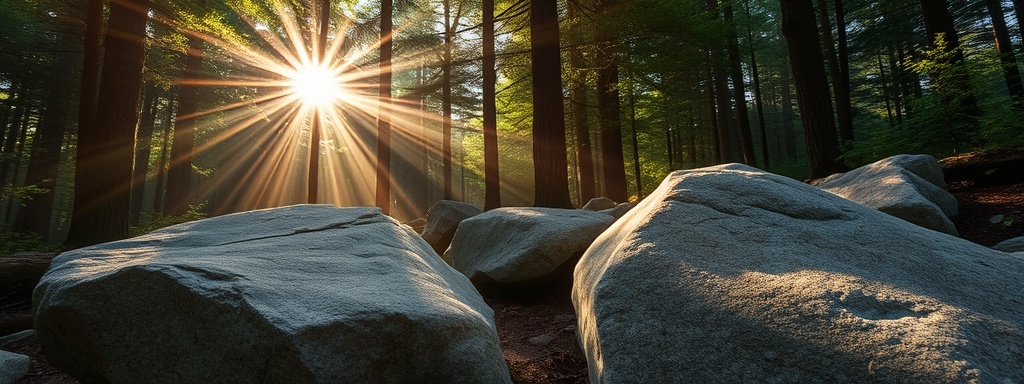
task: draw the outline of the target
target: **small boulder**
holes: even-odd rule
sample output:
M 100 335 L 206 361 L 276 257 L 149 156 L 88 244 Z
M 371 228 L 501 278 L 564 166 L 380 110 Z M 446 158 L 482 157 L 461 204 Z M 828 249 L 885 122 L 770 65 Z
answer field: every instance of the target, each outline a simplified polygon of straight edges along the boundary
M 323 205 L 301 205 L 222 216 L 170 227 L 136 238 L 75 250 L 56 257 L 34 293 L 35 328 L 46 357 L 52 364 L 84 382 L 273 382 L 306 383 L 351 382 L 511 382 L 499 345 L 492 312 L 468 280 L 448 266 L 410 229 L 373 208 L 339 208 Z
M 580 342 L 587 358 L 591 383 L 660 382 L 787 382 L 944 382 L 1024 382 L 1024 264 L 1021 258 L 913 225 L 896 218 L 788 178 L 736 164 L 671 173 L 662 185 L 597 239 L 577 264 L 573 294 Z
M 618 205 L 614 201 L 606 197 L 598 197 L 590 200 L 580 209 L 592 211 L 601 211 L 614 208 Z
M 1018 237 L 1006 240 L 995 245 L 992 248 L 1000 251 L 1013 253 L 1014 252 L 1024 252 L 1024 236 L 1020 236 L 1022 237 Z
M 614 219 L 618 220 L 632 209 L 634 205 L 631 203 L 621 203 L 612 208 L 607 209 L 599 211 L 599 212 L 611 215 Z
M 28 371 L 31 360 L 29 356 L 11 352 L 0 350 L 0 384 L 8 384 L 15 383 L 25 375 Z
M 856 169 L 846 173 L 833 175 L 813 183 L 820 188 L 836 195 L 881 211 L 927 228 L 956 236 L 958 232 L 949 217 L 958 215 L 957 199 L 945 190 L 941 165 L 930 155 L 897 155 Z
M 428 242 L 438 255 L 443 255 L 449 246 L 460 222 L 481 213 L 481 209 L 471 204 L 447 200 L 440 200 L 428 210 L 427 215 L 426 222 L 421 235 L 423 239 Z
M 585 210 L 546 208 L 521 208 L 507 207 L 492 210 L 465 220 L 460 224 L 445 258 L 457 270 L 478 284 L 497 283 L 527 283 L 548 280 L 567 262 L 574 262 L 586 249 L 596 237 L 612 223 L 613 218 L 607 214 Z M 569 264 L 566 269 L 570 271 L 574 264 Z

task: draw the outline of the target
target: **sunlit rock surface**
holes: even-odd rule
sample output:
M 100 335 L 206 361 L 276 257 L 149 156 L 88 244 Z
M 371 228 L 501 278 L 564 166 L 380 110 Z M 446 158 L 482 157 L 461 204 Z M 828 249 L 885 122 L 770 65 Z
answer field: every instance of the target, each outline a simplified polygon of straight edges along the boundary
M 591 383 L 732 382 L 910 382 L 923 383 L 984 382 L 997 383 L 1024 383 L 1024 259 L 917 226 L 796 181 L 735 164 L 673 173 L 653 193 L 599 237 L 580 260 L 575 272 L 573 295 L 581 344 L 587 356 Z
M 427 221 L 421 236 L 431 245 L 438 255 L 443 255 L 449 246 L 460 222 L 470 217 L 480 214 L 482 210 L 476 206 L 466 203 L 447 200 L 440 200 L 427 211 Z
M 460 224 L 445 258 L 460 272 L 478 283 L 498 282 L 503 283 L 528 282 L 549 277 L 565 264 L 575 262 L 597 236 L 611 224 L 614 218 L 608 214 L 586 210 L 546 208 L 513 208 L 509 207 L 492 210 L 465 220 Z M 566 277 L 573 268 L 570 264 L 566 272 Z
M 57 257 L 34 293 L 36 329 L 48 361 L 82 381 L 130 383 L 155 382 L 228 382 L 245 383 L 268 382 L 510 382 L 509 374 L 499 347 L 492 312 L 466 278 L 444 263 L 412 230 L 383 215 L 375 208 L 342 209 L 323 205 L 301 205 L 218 217 L 171 227 L 141 237 L 68 252 Z
M 936 159 L 928 155 L 897 155 L 864 166 L 843 174 L 837 174 L 815 182 L 816 186 L 839 196 L 870 207 L 930 229 L 954 235 L 958 235 L 956 229 L 949 217 L 958 215 L 958 202 L 946 189 L 941 166 Z
M 594 211 L 601 211 L 614 208 L 617 206 L 617 203 L 610 199 L 606 197 L 598 197 L 589 200 L 584 206 L 579 209 Z

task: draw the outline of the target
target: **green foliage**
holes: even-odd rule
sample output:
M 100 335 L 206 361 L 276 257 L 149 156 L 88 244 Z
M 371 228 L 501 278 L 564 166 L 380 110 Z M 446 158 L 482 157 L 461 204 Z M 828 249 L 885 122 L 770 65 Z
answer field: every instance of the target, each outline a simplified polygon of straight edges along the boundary
M 910 64 L 909 69 L 920 75 L 929 75 L 928 92 L 922 97 L 908 101 L 914 113 L 901 124 L 891 127 L 876 123 L 873 128 L 867 130 L 865 139 L 855 142 L 844 151 L 843 160 L 851 166 L 858 166 L 900 153 L 914 153 L 929 154 L 940 158 L 960 152 L 1024 145 L 1024 123 L 1020 109 L 1015 107 L 1006 93 L 999 68 L 998 59 L 993 50 L 972 50 L 966 46 L 966 59 L 958 60 L 958 53 L 940 48 L 925 49 L 921 59 Z M 963 107 L 969 99 L 976 99 L 981 109 L 971 110 Z M 946 47 L 944 37 L 940 34 L 935 43 L 935 47 Z
M 32 195 L 41 194 L 48 192 L 48 190 L 39 187 L 35 185 L 21 186 L 5 185 L 0 187 L 0 201 L 5 201 L 9 199 L 13 199 L 23 205 L 23 202 L 27 200 L 31 200 Z
M 28 233 L 12 232 L 6 227 L 0 227 L 0 256 L 11 255 L 24 252 L 45 252 L 58 250 L 58 246 L 46 243 L 41 237 L 34 233 Z
M 170 216 L 157 212 L 145 212 L 140 215 L 139 225 L 130 227 L 130 236 L 139 236 L 153 231 L 159 229 L 173 225 L 202 219 L 206 218 L 205 209 L 205 203 L 197 205 L 190 205 L 188 210 L 185 214 L 176 216 Z

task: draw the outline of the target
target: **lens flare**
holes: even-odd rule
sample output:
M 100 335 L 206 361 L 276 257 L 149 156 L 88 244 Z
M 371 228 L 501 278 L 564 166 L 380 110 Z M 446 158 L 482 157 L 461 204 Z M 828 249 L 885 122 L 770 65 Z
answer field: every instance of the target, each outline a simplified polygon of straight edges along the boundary
M 313 64 L 308 64 L 296 69 L 295 73 L 290 78 L 290 82 L 289 86 L 301 103 L 318 107 L 325 107 L 331 105 L 342 98 L 343 94 L 340 79 L 330 70 L 323 65 Z

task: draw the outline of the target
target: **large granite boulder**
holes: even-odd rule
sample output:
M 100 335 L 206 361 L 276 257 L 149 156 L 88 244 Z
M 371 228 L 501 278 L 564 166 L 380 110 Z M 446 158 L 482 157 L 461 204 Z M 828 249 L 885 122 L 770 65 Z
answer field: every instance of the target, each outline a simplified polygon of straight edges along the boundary
M 426 223 L 421 236 L 425 240 L 429 243 L 438 255 L 443 255 L 451 243 L 459 223 L 468 218 L 472 217 L 481 213 L 481 209 L 473 205 L 466 203 L 447 200 L 441 200 L 429 209 L 427 213 Z
M 466 278 L 447 265 L 411 230 L 372 208 L 342 209 L 324 205 L 301 205 L 224 216 L 169 227 L 137 238 L 89 247 L 59 255 L 34 292 L 36 331 L 49 362 L 83 381 L 134 383 L 139 382 L 463 382 L 511 382 L 499 345 L 491 310 Z
M 600 236 L 583 256 L 576 268 L 573 300 L 578 318 L 578 333 L 588 361 L 591 383 L 732 382 L 914 382 L 919 383 L 982 382 L 1024 382 L 1024 257 L 1004 253 L 920 227 L 796 181 L 738 164 L 672 173 L 657 190 Z
M 541 282 L 555 278 L 556 271 L 566 265 L 566 276 L 570 275 L 575 262 L 597 236 L 601 234 L 614 220 L 611 215 L 585 210 L 546 208 L 508 208 L 495 209 L 467 219 L 460 224 L 445 258 L 459 271 L 478 284 L 499 283 L 522 283 Z
M 958 215 L 957 200 L 946 189 L 941 166 L 936 159 L 928 155 L 897 155 L 861 167 L 846 173 L 833 175 L 815 182 L 816 186 L 839 196 L 881 211 L 927 228 L 957 236 L 957 230 L 949 217 Z

